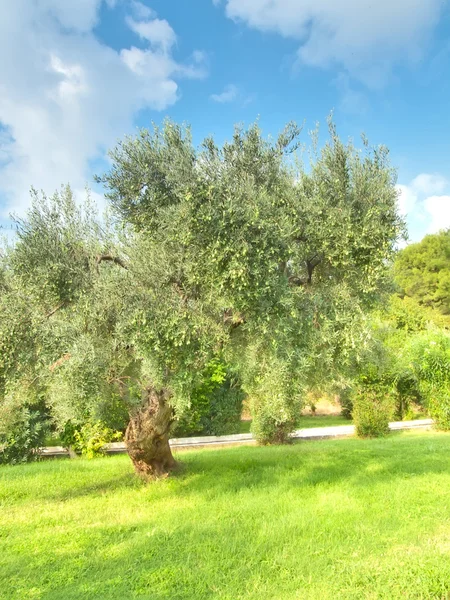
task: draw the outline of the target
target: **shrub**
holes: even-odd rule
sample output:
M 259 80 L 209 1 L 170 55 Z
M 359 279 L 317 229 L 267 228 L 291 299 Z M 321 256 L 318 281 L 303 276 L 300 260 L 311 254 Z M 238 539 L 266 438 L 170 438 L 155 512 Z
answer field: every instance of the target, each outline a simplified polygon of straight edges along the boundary
M 237 379 L 229 372 L 226 365 L 219 359 L 213 359 L 203 373 L 203 382 L 195 388 L 191 394 L 190 408 L 176 423 L 173 429 L 173 435 L 180 437 L 191 435 L 224 435 L 238 432 L 241 417 L 244 394 Z
M 348 419 L 352 419 L 353 409 L 353 391 L 351 387 L 346 387 L 338 391 L 339 400 L 341 407 L 341 414 L 344 418 Z
M 447 431 L 450 430 L 450 383 L 445 386 L 437 387 L 431 387 L 427 390 L 428 402 L 428 408 L 430 416 L 434 419 L 436 427 L 441 430 Z
M 61 438 L 64 446 L 72 449 L 78 454 L 90 459 L 96 457 L 105 455 L 105 445 L 112 442 L 121 440 L 123 436 L 121 432 L 112 430 L 103 423 L 99 421 L 89 422 L 82 424 L 75 424 L 70 421 L 66 423 Z
M 49 430 L 49 420 L 48 411 L 44 399 L 44 393 L 42 387 L 30 385 L 27 381 L 18 381 L 6 388 L 0 399 L 0 464 L 16 464 L 39 459 L 38 450 L 45 445 L 45 439 Z
M 49 429 L 47 415 L 40 410 L 26 407 L 23 407 L 14 417 L 7 430 L 0 433 L 0 464 L 17 464 L 39 459 L 38 450 L 45 445 L 45 438 Z
M 294 418 L 281 421 L 274 415 L 267 402 L 256 410 L 252 421 L 251 430 L 254 436 L 260 444 L 281 443 L 287 443 L 290 439 L 290 435 L 295 429 L 296 424 L 298 421 Z
M 210 399 L 210 409 L 208 413 L 204 415 L 201 421 L 202 432 L 206 435 L 223 435 L 232 434 L 238 432 L 241 418 L 243 400 L 245 396 L 238 382 L 234 377 L 227 375 L 223 383 L 212 391 Z
M 305 392 L 297 378 L 293 377 L 288 367 L 277 361 L 273 360 L 270 364 L 266 364 L 266 371 L 254 388 L 251 398 L 251 406 L 252 420 L 251 431 L 260 444 L 279 443 L 286 443 L 290 441 L 290 434 L 294 431 L 301 416 L 301 411 L 304 405 Z
M 370 386 L 362 385 L 357 390 L 354 398 L 353 413 L 353 419 L 358 437 L 378 437 L 386 435 L 389 431 L 389 423 L 393 414 L 393 400 L 392 396 L 384 386 Z
M 424 400 L 420 390 L 419 380 L 413 372 L 409 371 L 410 372 L 404 372 L 397 376 L 395 382 L 395 418 L 401 420 L 408 419 L 412 419 L 414 415 L 413 406 L 418 407 L 422 406 Z
M 419 388 L 430 416 L 434 419 L 437 427 L 444 430 L 450 430 L 450 336 L 442 331 L 430 331 L 414 338 L 408 350 L 411 361 L 419 383 Z

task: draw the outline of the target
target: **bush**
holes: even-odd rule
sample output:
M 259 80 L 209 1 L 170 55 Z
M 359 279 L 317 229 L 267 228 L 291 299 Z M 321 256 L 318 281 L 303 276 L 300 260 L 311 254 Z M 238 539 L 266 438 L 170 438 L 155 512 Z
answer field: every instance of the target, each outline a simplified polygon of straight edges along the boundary
M 348 419 L 352 419 L 353 411 L 353 391 L 351 387 L 346 387 L 338 391 L 339 400 L 341 407 L 341 414 L 344 418 Z
M 396 377 L 395 386 L 395 401 L 395 418 L 401 420 L 407 419 L 412 419 L 414 415 L 413 407 L 418 407 L 422 406 L 424 400 L 420 390 L 419 381 L 413 372 L 404 372 Z
M 281 421 L 275 416 L 267 403 L 265 403 L 255 410 L 251 426 L 251 431 L 260 444 L 282 444 L 290 441 L 290 435 L 295 429 L 298 419 L 292 418 Z
M 278 444 L 291 441 L 290 434 L 295 430 L 300 418 L 306 395 L 300 378 L 292 376 L 292 370 L 281 361 L 273 360 L 266 364 L 264 373 L 256 383 L 252 390 L 251 399 L 251 405 L 252 421 L 251 430 L 258 443 L 267 444 L 273 443 Z
M 413 340 L 408 351 L 413 366 L 419 383 L 419 388 L 430 416 L 434 419 L 437 427 L 444 430 L 450 430 L 450 336 L 442 331 L 429 331 Z
M 195 388 L 191 394 L 190 408 L 175 424 L 173 431 L 173 436 L 180 437 L 194 435 L 223 435 L 235 433 L 239 430 L 244 394 L 237 379 L 229 372 L 226 365 L 219 359 L 213 359 L 203 373 L 203 382 Z
M 208 413 L 204 415 L 200 422 L 202 431 L 206 435 L 224 435 L 238 433 L 241 417 L 243 400 L 245 396 L 238 382 L 234 377 L 227 375 L 223 383 L 212 391 L 210 398 L 210 409 Z
M 123 435 L 121 432 L 112 430 L 103 423 L 99 421 L 89 422 L 82 424 L 75 424 L 69 420 L 66 424 L 61 437 L 62 442 L 65 447 L 72 449 L 77 453 L 89 459 L 105 455 L 105 445 L 109 443 L 122 440 Z
M 13 420 L 8 426 L 7 431 L 0 432 L 0 464 L 17 464 L 39 459 L 38 450 L 45 445 L 45 439 L 49 429 L 47 416 L 43 411 L 33 408 L 23 407 L 15 416 Z
M 38 450 L 45 445 L 45 440 L 50 428 L 48 412 L 44 399 L 44 391 L 41 387 L 31 385 L 26 381 L 18 381 L 6 388 L 0 399 L 0 464 L 16 464 L 39 459 Z
M 358 437 L 378 437 L 386 435 L 389 431 L 389 423 L 393 414 L 393 404 L 392 397 L 386 389 L 381 386 L 377 387 L 361 386 L 357 391 L 354 398 L 353 413 L 353 419 Z
M 446 431 L 450 431 L 450 385 L 439 387 L 432 387 L 427 390 L 428 402 L 428 408 L 430 416 L 434 419 L 436 427 L 441 430 Z

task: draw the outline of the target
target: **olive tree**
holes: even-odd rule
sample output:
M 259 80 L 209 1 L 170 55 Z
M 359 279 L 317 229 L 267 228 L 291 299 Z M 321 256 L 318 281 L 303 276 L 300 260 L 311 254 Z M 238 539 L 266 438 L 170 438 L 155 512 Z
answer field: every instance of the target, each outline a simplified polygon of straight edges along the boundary
M 309 165 L 293 159 L 301 131 L 291 123 L 276 140 L 265 140 L 256 124 L 245 130 L 237 128 L 231 140 L 219 148 L 210 137 L 198 149 L 193 146 L 189 129 L 167 122 L 162 129 L 144 130 L 120 143 L 110 154 L 112 168 L 97 180 L 105 187 L 116 222 L 113 229 L 77 209 L 73 201 L 55 200 L 59 208 L 36 204 L 30 216 L 19 225 L 18 240 L 9 264 L 40 308 L 51 343 L 46 346 L 48 365 L 46 375 L 49 403 L 60 422 L 78 411 L 106 410 L 119 399 L 129 412 L 126 445 L 137 472 L 146 476 L 164 475 L 175 466 L 168 441 L 172 420 L 189 408 L 190 393 L 210 359 L 221 355 L 235 367 L 252 402 L 254 432 L 262 442 L 285 441 L 296 424 L 305 388 L 324 378 L 334 378 L 365 339 L 364 310 L 376 301 L 386 278 L 386 266 L 403 226 L 396 212 L 395 176 L 384 148 L 371 149 L 365 141 L 362 152 L 340 141 L 332 124 L 329 140 L 320 152 L 313 148 Z

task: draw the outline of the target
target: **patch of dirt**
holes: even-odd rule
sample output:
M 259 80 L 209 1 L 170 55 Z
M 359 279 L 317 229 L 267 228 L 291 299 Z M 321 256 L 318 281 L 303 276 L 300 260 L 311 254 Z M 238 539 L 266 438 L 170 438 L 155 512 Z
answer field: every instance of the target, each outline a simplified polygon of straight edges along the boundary
M 322 415 L 330 415 L 337 416 L 341 414 L 341 407 L 337 396 L 333 397 L 323 398 L 315 402 L 315 411 L 312 410 L 311 406 L 307 406 L 303 409 L 302 414 L 306 416 L 310 416 L 314 415 L 318 416 Z

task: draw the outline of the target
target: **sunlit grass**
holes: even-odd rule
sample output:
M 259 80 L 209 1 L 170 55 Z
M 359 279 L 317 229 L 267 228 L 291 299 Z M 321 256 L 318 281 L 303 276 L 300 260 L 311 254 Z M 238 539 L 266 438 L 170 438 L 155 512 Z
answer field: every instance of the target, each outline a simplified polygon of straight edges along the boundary
M 297 429 L 306 429 L 318 427 L 326 427 L 342 425 L 349 425 L 353 422 L 339 415 L 323 415 L 311 416 L 307 415 L 301 417 L 297 425 Z M 241 421 L 239 431 L 236 433 L 250 433 L 251 423 L 250 419 L 245 421 Z
M 245 447 L 180 453 L 182 468 L 176 477 L 145 486 L 134 477 L 128 457 L 116 456 L 92 461 L 64 459 L 23 466 L 0 468 L 0 598 L 7 600 L 40 599 L 44 600 L 213 599 L 303 599 L 447 598 L 450 591 L 450 434 L 406 432 L 378 440 L 349 439 L 299 443 L 286 447 Z

